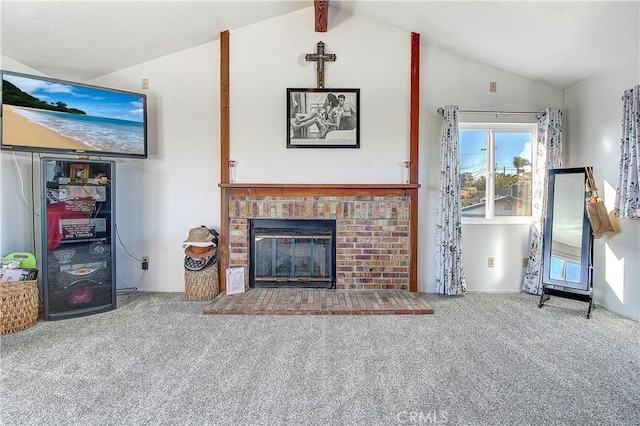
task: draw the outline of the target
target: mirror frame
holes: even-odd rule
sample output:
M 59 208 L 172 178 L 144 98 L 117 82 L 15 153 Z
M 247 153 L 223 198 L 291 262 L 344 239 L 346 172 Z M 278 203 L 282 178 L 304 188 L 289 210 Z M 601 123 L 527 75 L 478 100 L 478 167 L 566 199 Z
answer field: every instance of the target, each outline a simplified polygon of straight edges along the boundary
M 582 174 L 584 184 L 582 187 L 584 194 L 583 200 L 587 198 L 586 185 L 587 175 L 585 166 L 578 168 L 566 168 L 550 169 L 548 172 L 547 199 L 543 244 L 544 249 L 542 282 L 545 287 L 549 285 L 571 290 L 585 291 L 589 291 L 592 283 L 591 276 L 593 237 L 592 239 L 591 226 L 586 211 L 585 205 L 583 201 L 583 213 L 582 225 L 580 279 L 579 283 L 553 279 L 550 276 L 551 245 L 553 234 L 553 218 L 555 187 L 556 177 L 568 174 Z

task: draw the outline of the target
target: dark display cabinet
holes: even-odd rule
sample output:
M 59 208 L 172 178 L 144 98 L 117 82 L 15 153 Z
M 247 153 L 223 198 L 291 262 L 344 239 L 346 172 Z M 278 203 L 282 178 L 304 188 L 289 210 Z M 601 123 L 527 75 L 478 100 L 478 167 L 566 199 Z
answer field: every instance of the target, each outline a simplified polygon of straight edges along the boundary
M 41 162 L 42 172 L 42 276 L 44 311 L 44 320 L 55 320 L 76 317 L 108 311 L 116 308 L 115 243 L 115 163 L 110 161 L 43 158 Z

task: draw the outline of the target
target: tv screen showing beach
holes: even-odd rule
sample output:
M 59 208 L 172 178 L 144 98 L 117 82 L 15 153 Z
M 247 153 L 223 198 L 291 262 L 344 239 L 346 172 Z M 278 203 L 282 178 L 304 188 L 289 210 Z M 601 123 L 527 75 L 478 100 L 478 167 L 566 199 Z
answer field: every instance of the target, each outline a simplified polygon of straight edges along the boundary
M 29 75 L 2 71 L 2 148 L 23 151 L 74 153 L 97 155 L 147 158 L 146 121 L 146 95 Z

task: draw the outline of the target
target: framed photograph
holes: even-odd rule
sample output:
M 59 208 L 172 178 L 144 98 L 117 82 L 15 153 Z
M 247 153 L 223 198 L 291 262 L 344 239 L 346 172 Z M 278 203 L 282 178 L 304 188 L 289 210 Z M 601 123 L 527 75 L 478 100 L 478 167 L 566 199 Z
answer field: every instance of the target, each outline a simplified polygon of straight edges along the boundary
M 287 88 L 287 148 L 360 148 L 359 127 L 359 103 L 360 89 L 297 88 Z
M 70 166 L 69 176 L 70 176 L 72 182 L 85 182 L 89 177 L 89 164 L 75 164 L 71 163 Z

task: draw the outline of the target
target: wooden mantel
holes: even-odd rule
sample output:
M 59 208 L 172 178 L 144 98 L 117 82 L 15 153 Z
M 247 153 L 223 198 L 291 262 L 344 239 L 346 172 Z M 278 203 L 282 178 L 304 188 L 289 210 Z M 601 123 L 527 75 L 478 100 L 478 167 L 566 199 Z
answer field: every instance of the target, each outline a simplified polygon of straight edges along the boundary
M 220 119 L 221 123 L 220 144 L 220 163 L 221 169 L 220 184 L 221 218 L 219 244 L 220 291 L 226 291 L 226 276 L 225 272 L 228 267 L 229 203 L 229 196 L 242 194 L 276 196 L 284 194 L 306 196 L 316 195 L 347 196 L 396 195 L 409 196 L 411 200 L 411 237 L 410 292 L 417 292 L 418 232 L 418 190 L 419 136 L 419 94 L 420 34 L 411 33 L 411 58 L 410 87 L 411 91 L 410 108 L 410 133 L 409 137 L 410 153 L 410 183 L 406 184 L 307 184 L 229 183 L 230 116 L 229 99 L 230 80 L 229 57 L 229 31 L 223 31 L 220 40 Z M 326 14 L 329 3 L 319 0 L 315 2 L 317 12 L 316 21 L 322 25 L 326 23 Z
M 351 184 L 347 183 L 333 184 L 307 184 L 285 183 L 220 183 L 218 187 L 237 188 L 299 188 L 322 188 L 345 189 L 351 189 L 356 188 L 360 189 L 385 188 L 389 189 L 408 188 L 417 188 L 421 186 L 418 184 L 405 183 L 391 184 Z
M 229 189 L 236 194 L 241 192 L 245 192 L 254 195 L 275 196 L 283 194 L 297 196 L 320 195 L 346 196 L 369 195 L 401 195 L 410 196 L 409 191 L 420 188 L 420 184 L 294 184 L 272 183 L 220 183 L 218 187 Z

